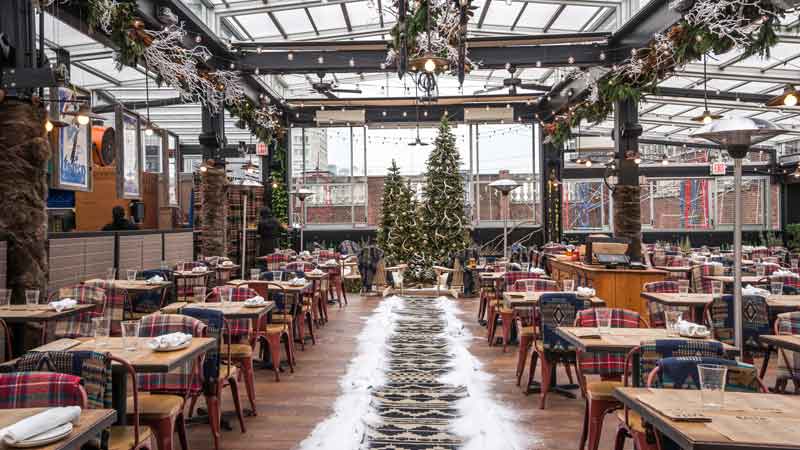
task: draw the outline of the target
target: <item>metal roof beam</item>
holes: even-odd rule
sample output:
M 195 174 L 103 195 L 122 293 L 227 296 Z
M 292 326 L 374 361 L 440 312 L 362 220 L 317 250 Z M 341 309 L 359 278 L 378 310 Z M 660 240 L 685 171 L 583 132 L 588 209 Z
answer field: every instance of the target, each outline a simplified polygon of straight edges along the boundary
M 347 9 L 346 4 L 344 3 L 340 3 L 340 5 L 341 11 L 345 22 L 346 28 L 348 32 L 352 32 L 353 28 L 350 19 Z
M 775 69 L 768 70 L 768 73 L 762 73 L 759 68 L 737 67 L 731 67 L 727 69 L 721 69 L 715 65 L 708 65 L 708 79 L 719 79 L 739 81 L 760 82 L 783 84 L 792 83 L 796 84 L 800 83 L 800 74 L 797 70 Z M 676 76 L 698 77 L 703 78 L 703 68 L 702 64 L 693 63 L 687 65 L 681 70 L 675 73 Z
M 553 13 L 546 23 L 543 28 L 543 33 L 547 33 L 548 31 L 552 26 L 564 10 L 566 6 L 566 5 L 561 4 L 563 5 L 559 5 L 555 12 Z
M 492 0 L 485 0 L 477 25 L 478 29 L 482 27 L 489 9 L 491 5 Z

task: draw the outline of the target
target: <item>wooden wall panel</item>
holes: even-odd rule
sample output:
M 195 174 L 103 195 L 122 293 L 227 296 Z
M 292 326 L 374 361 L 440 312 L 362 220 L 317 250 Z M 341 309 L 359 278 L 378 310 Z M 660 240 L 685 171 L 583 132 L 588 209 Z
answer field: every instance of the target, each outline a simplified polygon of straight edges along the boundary
M 97 237 L 54 239 L 49 240 L 49 255 L 50 275 L 48 289 L 53 290 L 91 278 L 103 278 L 106 274 L 106 270 L 114 265 L 114 236 L 101 236 Z
M 179 261 L 193 261 L 193 232 L 188 231 L 184 233 L 169 233 L 164 235 L 165 243 L 165 259 L 170 266 L 174 266 Z
M 119 236 L 119 257 L 118 278 L 125 279 L 127 270 L 142 270 L 143 240 L 143 236 Z
M 84 268 L 85 279 L 98 278 L 105 278 L 107 269 L 114 267 L 114 236 L 101 236 L 95 237 L 84 238 L 85 244 L 85 270 Z
M 121 199 L 117 197 L 116 182 L 116 166 L 95 166 L 93 170 L 93 192 L 76 192 L 75 206 L 76 210 L 76 231 L 100 231 L 102 227 L 111 222 L 112 216 L 112 207 L 121 205 L 129 215 L 130 200 Z M 154 229 L 158 228 L 159 202 L 159 189 L 158 174 L 152 173 L 142 173 L 142 200 L 145 204 L 145 221 L 140 225 L 140 229 Z
M 143 270 L 160 268 L 162 256 L 162 234 L 154 234 L 150 235 L 146 235 L 142 236 L 142 264 Z

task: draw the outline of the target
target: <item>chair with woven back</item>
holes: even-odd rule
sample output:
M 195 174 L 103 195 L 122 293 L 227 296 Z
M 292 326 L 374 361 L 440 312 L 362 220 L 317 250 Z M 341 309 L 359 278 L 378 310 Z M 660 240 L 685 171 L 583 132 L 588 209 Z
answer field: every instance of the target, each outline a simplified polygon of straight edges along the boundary
M 93 337 L 93 329 L 92 318 L 104 317 L 104 310 L 106 303 L 106 293 L 104 289 L 82 284 L 77 284 L 71 286 L 63 287 L 52 293 L 48 298 L 49 302 L 66 299 L 74 299 L 79 305 L 92 304 L 96 307 L 48 323 L 48 327 L 45 331 L 45 341 L 50 341 L 62 338 Z
M 516 371 L 517 386 L 520 385 L 522 376 L 524 372 L 529 352 L 533 344 L 534 334 L 534 327 L 538 320 L 536 313 L 536 308 L 517 308 L 515 311 L 516 316 L 514 320 L 516 327 L 519 344 Z M 511 292 L 525 292 L 530 291 L 534 292 L 557 291 L 560 289 L 557 283 L 551 280 L 547 280 L 536 278 L 517 280 L 511 288 Z M 505 309 L 500 314 L 508 315 Z
M 778 366 L 776 370 L 776 378 L 774 390 L 779 393 L 785 393 L 789 381 L 793 382 L 795 394 L 800 392 L 800 353 L 795 351 L 779 348 L 777 352 L 778 354 Z M 774 324 L 774 334 L 779 335 L 800 335 L 800 311 L 796 311 L 778 314 Z
M 711 263 L 705 263 L 692 266 L 691 276 L 691 280 L 693 291 L 697 293 L 713 293 L 713 282 L 705 277 L 710 276 L 720 276 L 725 274 L 725 266 L 720 263 L 719 264 Z
M 686 317 L 691 312 L 690 308 L 681 306 L 665 305 L 659 302 L 648 300 L 647 305 L 649 316 L 649 323 L 654 328 L 663 328 L 666 326 L 665 311 L 677 311 L 683 313 Z M 679 293 L 679 283 L 676 281 L 668 280 L 666 281 L 660 281 L 645 283 L 643 286 L 644 292 L 653 293 Z
M 678 338 L 641 341 L 640 345 L 634 348 L 626 355 L 624 367 L 623 385 L 628 387 L 633 377 L 637 377 L 638 386 L 646 386 L 648 376 L 657 366 L 660 360 L 672 357 L 708 357 L 724 359 L 725 355 L 723 343 L 712 340 L 702 340 Z M 642 450 L 653 448 L 653 444 L 648 441 L 646 428 L 640 415 L 628 409 L 617 410 L 618 428 L 615 440 L 615 450 L 623 449 L 626 438 L 632 438 L 635 448 Z M 640 373 L 631 374 L 632 362 L 634 357 L 640 357 Z
M 101 435 L 99 446 L 110 450 L 153 449 L 159 444 L 158 450 L 162 450 L 152 427 L 140 425 L 140 399 L 136 381 L 136 372 L 127 360 L 110 354 L 92 351 L 52 351 L 50 352 L 29 352 L 15 361 L 12 368 L 19 373 L 46 373 L 50 375 L 77 377 L 80 381 L 84 396 L 83 407 L 93 409 L 112 409 L 112 364 L 117 364 L 129 376 L 132 396 L 128 398 L 128 418 L 133 422 L 132 426 L 115 425 Z M 179 434 L 183 444 L 183 449 L 187 450 L 185 429 Z
M 759 377 L 764 377 L 772 350 L 771 346 L 762 343 L 759 339 L 761 335 L 771 334 L 769 307 L 765 298 L 757 295 L 742 295 L 742 320 L 744 361 L 752 364 L 755 354 L 764 357 Z M 731 345 L 735 345 L 735 322 L 734 295 L 724 295 L 716 298 L 705 307 L 704 316 L 714 338 L 719 341 Z
M 174 295 L 172 286 L 168 289 L 160 289 L 155 291 L 138 294 L 131 302 L 130 307 L 131 311 L 130 318 L 135 319 L 139 319 L 144 316 L 158 311 L 166 305 Z M 137 273 L 137 279 L 144 280 L 148 280 L 156 276 L 168 281 L 174 281 L 174 272 L 167 269 L 151 269 L 141 271 Z M 184 297 L 184 301 L 191 301 L 191 297 Z
M 785 275 L 781 274 L 777 275 L 774 274 L 769 276 L 769 282 L 779 282 L 783 283 L 783 291 L 784 295 L 796 295 L 800 294 L 800 276 L 794 275 Z
M 767 393 L 768 391 L 760 379 L 754 366 L 732 360 L 713 357 L 670 357 L 659 360 L 655 368 L 647 375 L 647 388 L 696 389 L 700 389 L 699 366 L 704 365 L 722 366 L 726 368 L 725 391 L 732 392 Z M 680 448 L 677 444 L 654 428 L 652 432 L 657 450 L 676 450 Z
M 207 270 L 203 276 L 197 276 L 183 277 L 176 273 L 173 277 L 175 284 L 176 299 L 182 301 L 194 297 L 194 287 L 207 287 L 213 285 L 211 278 L 215 276 L 215 272 L 209 268 L 205 261 L 192 261 L 183 263 L 183 272 L 189 272 L 200 267 L 205 267 Z
M 288 261 L 288 256 L 284 253 L 272 253 L 274 254 L 267 255 L 264 259 L 267 270 L 282 270 Z
M 285 347 L 286 359 L 292 373 L 294 372 L 294 352 L 292 327 L 294 312 L 297 307 L 296 302 L 286 302 L 290 297 L 283 286 L 277 283 L 269 282 L 266 287 L 269 299 L 275 302 L 277 312 L 273 312 L 270 323 L 266 323 L 259 332 L 259 337 L 263 339 L 261 347 L 262 352 L 268 351 L 272 362 L 276 381 L 280 381 L 281 341 L 285 339 Z
M 576 363 L 576 358 L 575 348 L 556 333 L 557 327 L 573 325 L 579 312 L 591 307 L 588 300 L 581 299 L 573 292 L 545 292 L 539 298 L 537 306 L 539 326 L 534 328 L 533 351 L 531 355 L 531 362 L 526 390 L 532 384 L 538 360 L 541 360 L 541 388 L 539 409 L 545 409 L 547 396 L 551 387 L 552 369 L 556 364 L 561 363 L 567 368 Z M 567 370 L 568 375 L 571 380 L 571 371 Z
M 248 397 L 253 415 L 258 415 L 255 400 L 255 385 L 253 359 L 253 351 L 257 335 L 256 331 L 263 328 L 264 323 L 252 323 L 251 319 L 225 319 L 229 338 L 224 344 L 223 355 L 230 355 L 230 359 L 224 360 L 236 365 L 242 372 Z M 216 287 L 207 295 L 206 302 L 212 303 L 220 301 L 220 293 L 222 289 L 229 289 L 229 302 L 242 302 L 259 295 L 256 291 L 246 286 L 230 287 L 221 287 Z
M 12 340 L 10 330 L 5 321 L 0 318 L 0 364 L 5 362 L 11 359 L 13 353 L 12 350 Z
M 121 323 L 126 317 L 126 313 L 131 311 L 130 305 L 128 301 L 128 294 L 126 290 L 115 287 L 113 282 L 106 280 L 95 280 L 93 281 L 88 281 L 83 285 L 103 289 L 105 294 L 105 302 L 103 312 L 103 317 L 109 319 L 111 336 L 121 336 Z
M 604 420 L 609 411 L 622 406 L 613 396 L 614 389 L 623 385 L 622 378 L 625 372 L 626 352 L 583 352 L 577 351 L 578 380 L 585 403 L 583 430 L 581 436 L 580 449 L 583 450 L 588 440 L 590 450 L 598 450 Z M 649 328 L 648 324 L 637 312 L 620 308 L 610 308 L 611 319 L 610 324 L 611 328 Z M 574 326 L 598 328 L 597 315 L 597 310 L 593 308 L 579 311 Z M 599 380 L 590 381 L 587 376 L 599 376 Z

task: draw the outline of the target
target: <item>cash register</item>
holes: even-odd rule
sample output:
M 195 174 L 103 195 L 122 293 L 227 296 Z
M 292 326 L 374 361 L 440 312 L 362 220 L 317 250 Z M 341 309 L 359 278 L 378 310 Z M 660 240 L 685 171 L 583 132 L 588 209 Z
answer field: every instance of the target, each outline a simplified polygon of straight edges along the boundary
M 627 267 L 631 267 L 631 261 L 627 254 L 630 240 L 626 238 L 613 238 L 605 236 L 593 236 L 589 235 L 586 240 L 584 256 L 584 263 L 590 265 L 601 265 L 608 268 Z

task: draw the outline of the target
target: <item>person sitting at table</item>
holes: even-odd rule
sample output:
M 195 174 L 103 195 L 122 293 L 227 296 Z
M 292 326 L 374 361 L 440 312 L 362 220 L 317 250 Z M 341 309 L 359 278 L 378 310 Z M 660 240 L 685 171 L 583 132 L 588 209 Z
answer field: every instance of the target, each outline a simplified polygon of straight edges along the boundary
M 106 225 L 102 229 L 102 231 L 114 231 L 137 230 L 139 229 L 138 225 L 131 222 L 125 217 L 125 209 L 121 206 L 114 206 L 112 209 L 112 222 Z

